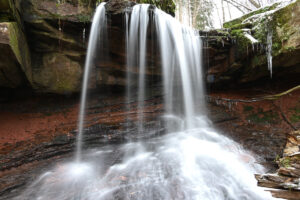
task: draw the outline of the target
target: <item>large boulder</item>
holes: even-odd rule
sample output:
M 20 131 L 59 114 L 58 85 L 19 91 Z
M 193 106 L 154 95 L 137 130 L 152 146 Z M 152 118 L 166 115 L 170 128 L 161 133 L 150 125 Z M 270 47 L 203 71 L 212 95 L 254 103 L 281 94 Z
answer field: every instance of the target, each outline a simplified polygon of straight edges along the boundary
M 82 72 L 86 51 L 86 40 L 88 34 L 92 16 L 96 5 L 96 0 L 87 1 L 83 0 L 62 1 L 50 0 L 22 0 L 16 6 L 20 13 L 25 27 L 32 56 L 32 63 L 31 67 L 33 72 L 32 82 L 31 86 L 38 92 L 67 93 L 78 92 L 80 88 L 82 76 Z

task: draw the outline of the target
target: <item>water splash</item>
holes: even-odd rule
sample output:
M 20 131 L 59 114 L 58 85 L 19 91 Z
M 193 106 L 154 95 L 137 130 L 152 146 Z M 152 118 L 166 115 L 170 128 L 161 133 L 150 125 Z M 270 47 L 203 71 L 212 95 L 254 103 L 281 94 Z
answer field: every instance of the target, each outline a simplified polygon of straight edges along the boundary
M 241 148 L 231 140 L 219 134 L 209 127 L 205 118 L 198 118 L 198 123 L 202 127 L 168 134 L 160 138 L 154 138 L 142 143 L 128 143 L 124 145 L 104 147 L 96 152 L 91 152 L 87 159 L 88 163 L 60 165 L 53 170 L 44 174 L 16 200 L 28 200 L 37 199 L 41 200 L 56 199 L 112 200 L 116 199 L 129 200 L 177 199 L 184 200 L 224 200 L 228 199 L 235 200 L 265 200 L 272 199 L 269 193 L 264 192 L 262 188 L 258 188 L 253 173 L 262 171 L 261 165 L 256 164 L 253 156 Z M 116 164 L 109 166 L 103 163 L 110 163 L 116 152 L 123 152 L 123 158 Z
M 90 70 L 93 65 L 95 52 L 97 44 L 97 41 L 100 36 L 99 27 L 104 27 L 105 23 L 106 23 L 105 10 L 105 3 L 101 3 L 97 8 L 94 16 L 89 39 L 88 46 L 87 54 L 85 64 L 83 81 L 82 88 L 80 104 L 79 118 L 78 127 L 78 132 L 76 144 L 76 161 L 81 161 L 82 145 L 82 139 L 84 122 L 86 105 L 87 93 L 90 74 Z

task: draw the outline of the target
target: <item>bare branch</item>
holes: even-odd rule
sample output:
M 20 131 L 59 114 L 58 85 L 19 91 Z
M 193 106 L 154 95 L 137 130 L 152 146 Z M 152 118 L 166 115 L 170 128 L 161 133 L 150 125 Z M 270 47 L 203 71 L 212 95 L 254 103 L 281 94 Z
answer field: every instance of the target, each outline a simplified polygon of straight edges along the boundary
M 261 7 L 260 3 L 255 1 L 256 0 L 249 0 L 249 1 L 254 7 L 259 8 Z
M 223 0 L 230 4 L 236 8 L 241 12 L 244 14 L 247 13 L 239 7 L 239 6 L 232 2 L 228 0 Z
M 233 5 L 240 10 L 241 10 L 239 7 L 239 6 L 242 7 L 248 11 L 252 11 L 253 10 L 244 5 L 234 0 L 223 0 L 225 1 L 232 4 Z

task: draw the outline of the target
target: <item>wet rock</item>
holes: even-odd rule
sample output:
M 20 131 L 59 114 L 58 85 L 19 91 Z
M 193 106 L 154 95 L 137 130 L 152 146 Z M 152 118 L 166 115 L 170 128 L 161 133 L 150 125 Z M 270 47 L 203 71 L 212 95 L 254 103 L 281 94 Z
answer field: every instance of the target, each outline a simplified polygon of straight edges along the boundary
M 34 70 L 33 79 L 34 83 L 34 87 L 38 90 L 41 88 L 46 88 L 49 92 L 65 94 L 74 92 L 79 90 L 81 82 L 82 75 L 82 71 L 81 67 L 79 63 L 74 61 L 63 54 L 51 53 L 43 55 L 42 62 L 43 67 Z
M 273 197 L 286 199 L 291 200 L 296 200 L 300 199 L 300 192 L 287 190 L 272 190 L 270 191 L 273 196 Z
M 284 152 L 283 157 L 277 160 L 277 162 L 280 168 L 278 169 L 276 174 L 272 174 L 256 175 L 256 179 L 258 180 L 258 185 L 264 187 L 283 189 L 275 192 L 273 196 L 289 199 L 297 199 L 299 195 L 300 187 L 300 154 L 298 147 L 300 140 L 300 131 L 295 131 L 290 133 Z M 286 191 L 283 190 L 290 190 L 290 194 Z M 298 150 L 297 152 L 294 151 Z

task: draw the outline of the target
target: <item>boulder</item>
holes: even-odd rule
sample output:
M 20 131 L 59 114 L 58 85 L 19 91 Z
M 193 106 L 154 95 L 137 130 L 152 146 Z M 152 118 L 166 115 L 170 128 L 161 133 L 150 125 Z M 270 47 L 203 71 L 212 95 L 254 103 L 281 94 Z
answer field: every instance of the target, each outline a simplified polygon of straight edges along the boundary
M 56 53 L 49 53 L 42 56 L 42 62 L 41 64 L 43 67 L 35 69 L 33 74 L 33 78 L 34 86 L 37 91 L 41 90 L 42 88 L 46 88 L 48 92 L 56 93 L 61 94 L 71 93 L 75 91 L 78 91 L 81 85 L 82 69 L 79 63 L 74 61 L 66 56 L 62 54 Z

